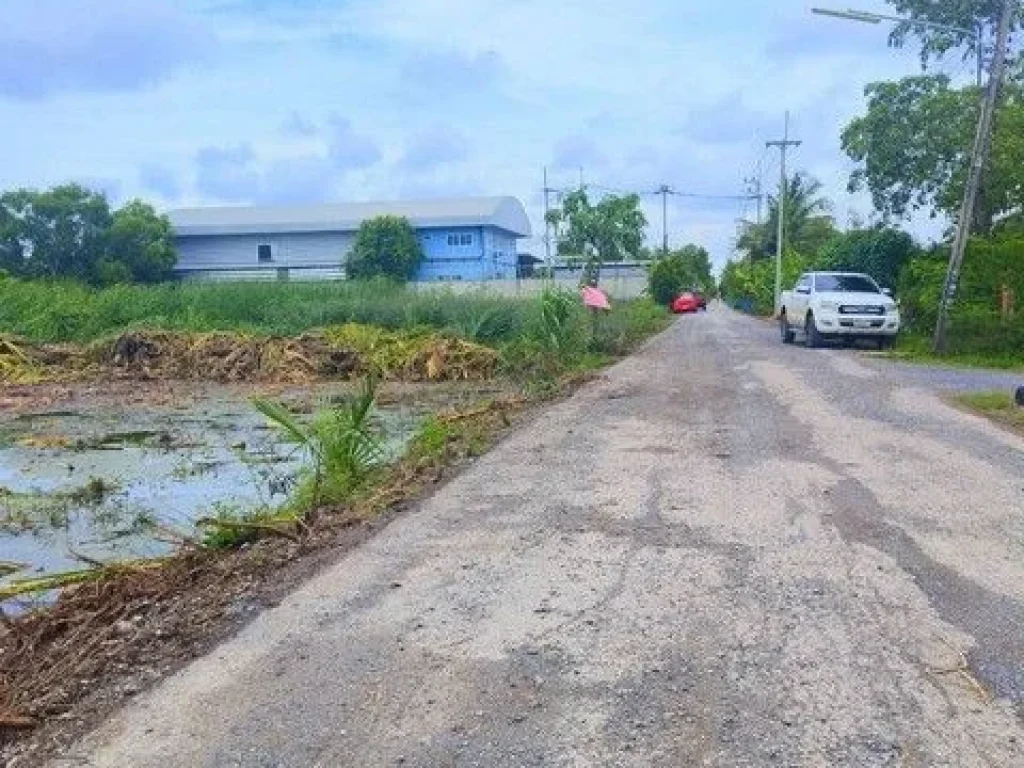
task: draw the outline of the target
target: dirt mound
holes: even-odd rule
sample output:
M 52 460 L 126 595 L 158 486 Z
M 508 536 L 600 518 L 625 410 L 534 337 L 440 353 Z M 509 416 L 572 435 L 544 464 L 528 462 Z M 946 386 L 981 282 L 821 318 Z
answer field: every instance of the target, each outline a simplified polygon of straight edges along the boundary
M 73 345 L 22 345 L 0 336 L 0 383 L 20 384 L 111 376 L 122 379 L 161 380 L 205 380 L 221 382 L 268 382 L 300 384 L 320 379 L 345 379 L 372 373 L 385 380 L 418 381 L 488 380 L 496 374 L 498 354 L 489 348 L 429 331 L 390 331 L 374 327 L 350 324 L 313 331 L 294 338 L 258 336 L 233 332 L 196 333 L 147 330 L 132 331 L 85 347 Z

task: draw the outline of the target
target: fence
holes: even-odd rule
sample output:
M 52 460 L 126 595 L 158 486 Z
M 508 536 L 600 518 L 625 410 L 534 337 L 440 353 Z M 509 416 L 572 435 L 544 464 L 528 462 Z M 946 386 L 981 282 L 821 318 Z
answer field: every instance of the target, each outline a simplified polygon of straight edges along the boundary
M 420 291 L 438 290 L 459 293 L 481 292 L 504 296 L 532 296 L 540 294 L 547 288 L 554 288 L 576 292 L 579 288 L 579 276 L 564 276 L 560 275 L 553 279 L 531 279 L 475 281 L 443 281 L 417 282 L 409 285 Z M 600 282 L 600 287 L 609 297 L 621 300 L 637 298 L 647 290 L 647 278 L 636 276 L 603 276 Z

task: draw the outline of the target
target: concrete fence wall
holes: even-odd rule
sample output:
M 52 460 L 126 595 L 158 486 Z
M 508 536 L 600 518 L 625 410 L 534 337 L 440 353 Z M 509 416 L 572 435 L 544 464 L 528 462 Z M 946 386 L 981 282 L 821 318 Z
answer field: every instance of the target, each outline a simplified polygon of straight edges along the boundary
M 410 286 L 420 291 L 451 291 L 455 293 L 490 293 L 503 296 L 533 296 L 538 295 L 550 287 L 576 292 L 579 290 L 579 277 L 558 277 L 552 280 L 537 279 L 473 281 L 436 281 L 411 283 Z M 632 276 L 610 276 L 601 278 L 600 286 L 609 297 L 622 300 L 637 298 L 647 289 L 647 278 Z

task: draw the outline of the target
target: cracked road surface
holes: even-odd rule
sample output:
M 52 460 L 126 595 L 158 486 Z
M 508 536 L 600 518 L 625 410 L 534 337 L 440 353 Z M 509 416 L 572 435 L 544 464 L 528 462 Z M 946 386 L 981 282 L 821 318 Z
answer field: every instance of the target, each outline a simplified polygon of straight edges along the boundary
M 70 763 L 91 766 L 761 766 L 1024 766 L 1024 440 L 943 404 L 924 379 L 847 351 L 782 347 L 772 327 L 715 307 L 709 314 L 688 317 L 572 398 L 548 409 L 423 504 L 252 623 L 243 633 L 136 701 L 79 746 Z

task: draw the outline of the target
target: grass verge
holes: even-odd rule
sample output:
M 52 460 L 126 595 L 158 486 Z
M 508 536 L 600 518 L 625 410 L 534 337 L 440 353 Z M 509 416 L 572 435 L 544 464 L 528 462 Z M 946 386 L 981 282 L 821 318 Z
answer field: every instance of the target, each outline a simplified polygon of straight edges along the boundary
M 883 356 L 891 359 L 914 363 L 969 368 L 984 368 L 1002 370 L 1017 370 L 1024 371 L 1024 350 L 1017 354 L 982 353 L 974 352 L 953 353 L 945 355 L 938 355 L 933 351 L 931 338 L 917 335 L 903 334 L 898 337 L 897 345 Z
M 956 403 L 964 408 L 987 418 L 996 423 L 1008 427 L 1024 436 L 1024 409 L 1015 403 L 1014 396 L 1010 393 L 999 391 L 992 392 L 979 392 L 959 394 L 953 398 Z

